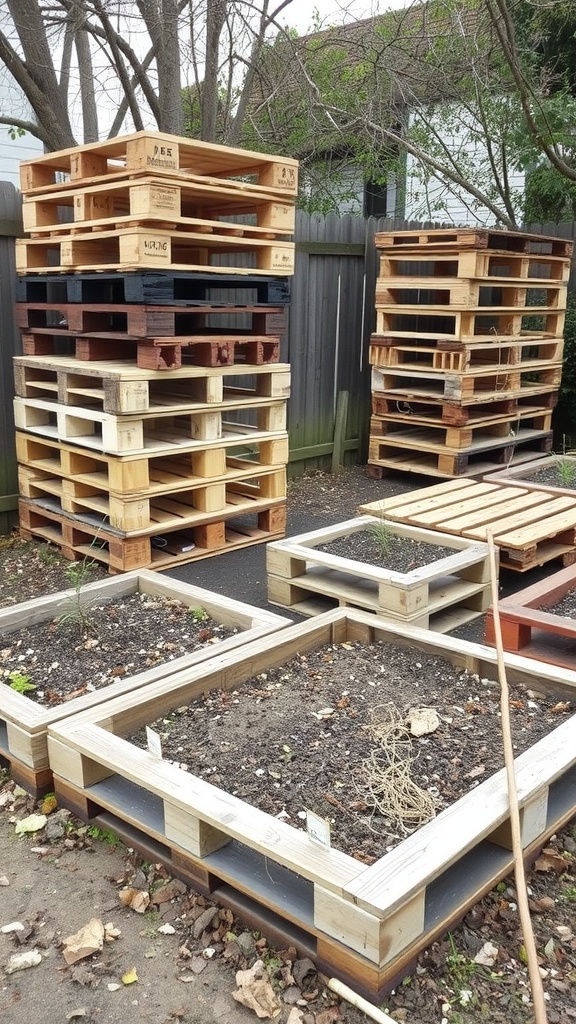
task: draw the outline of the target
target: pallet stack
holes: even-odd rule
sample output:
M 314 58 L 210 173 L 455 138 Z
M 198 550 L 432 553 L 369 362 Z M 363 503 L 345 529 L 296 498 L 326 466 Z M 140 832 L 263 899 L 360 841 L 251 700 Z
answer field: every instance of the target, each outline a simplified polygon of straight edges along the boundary
M 470 476 L 545 453 L 552 447 L 551 419 L 562 374 L 563 336 L 567 286 L 573 243 L 562 239 L 493 229 L 382 232 L 375 235 L 380 262 L 376 291 L 376 331 L 371 337 L 372 401 L 369 459 L 370 472 L 378 477 L 391 468 L 439 477 Z
M 17 241 L 17 322 L 22 331 L 23 355 L 15 358 L 15 415 L 19 469 L 21 532 L 56 543 L 72 559 L 88 555 L 107 564 L 111 572 L 162 568 L 284 535 L 288 446 L 286 406 L 290 385 L 290 366 L 279 362 L 281 335 L 285 332 L 295 245 L 288 240 L 294 229 L 297 162 L 150 132 L 54 153 L 20 165 L 26 238 Z

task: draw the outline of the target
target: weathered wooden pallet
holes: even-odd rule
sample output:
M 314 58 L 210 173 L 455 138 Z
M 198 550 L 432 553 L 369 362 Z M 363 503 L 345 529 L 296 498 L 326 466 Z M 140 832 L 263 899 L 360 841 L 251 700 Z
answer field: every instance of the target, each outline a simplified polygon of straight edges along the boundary
M 528 436 L 516 435 L 515 440 L 476 446 L 464 451 L 442 452 L 423 451 L 416 449 L 398 448 L 378 438 L 372 439 L 369 444 L 369 472 L 380 479 L 387 470 L 406 472 L 444 478 L 464 476 L 477 476 L 494 472 L 500 466 L 532 459 L 537 457 L 539 452 L 545 453 L 552 449 L 553 441 L 552 432 L 546 432 L 539 436 L 537 432 L 527 431 Z
M 209 184 L 209 178 L 215 178 L 215 185 L 236 186 L 240 194 L 246 189 L 296 196 L 298 184 L 298 162 L 291 158 L 283 158 L 152 131 L 146 130 L 112 139 L 66 149 L 20 163 L 20 188 L 25 195 L 33 191 L 52 191 L 59 183 L 63 192 L 70 187 L 70 181 L 77 185 L 130 172 L 144 172 L 196 181 Z M 241 176 L 243 181 L 235 182 Z
M 571 669 L 576 665 L 576 623 L 574 619 L 547 610 L 576 589 L 576 566 L 572 565 L 498 602 L 502 642 L 505 650 L 520 653 L 525 657 L 533 658 L 546 663 Z M 486 642 L 492 645 L 496 643 L 493 608 L 488 610 L 486 618 Z
M 268 274 L 291 275 L 294 271 L 294 244 L 287 241 L 251 239 L 221 234 L 207 234 L 200 231 L 164 230 L 136 226 L 125 228 L 121 231 L 79 232 L 70 236 L 61 235 L 51 238 L 17 239 L 15 245 L 16 268 L 19 273 L 87 271 L 97 269 L 121 271 L 154 268 L 181 270 L 187 268 L 209 274 L 219 274 L 222 268 L 210 260 L 224 256 L 235 258 L 249 254 L 257 265 L 257 270 Z M 226 274 L 247 275 L 255 273 L 255 268 L 246 268 L 240 258 L 239 265 L 226 265 Z
M 554 497 L 544 492 L 469 480 L 456 480 L 421 489 L 404 496 L 361 505 L 358 510 L 360 514 L 383 515 L 391 521 L 435 530 L 484 542 L 490 532 L 500 551 L 500 566 L 523 571 L 560 558 L 564 565 L 572 565 L 576 559 L 576 495 L 562 495 Z
M 490 576 L 487 545 L 412 527 L 385 522 L 390 536 L 452 549 L 451 554 L 403 573 L 387 568 L 384 557 L 381 564 L 368 564 L 317 550 L 332 541 L 372 530 L 384 521 L 373 516 L 364 516 L 329 527 L 270 543 L 267 547 L 268 599 L 270 603 L 282 606 L 304 615 L 315 615 L 335 606 L 363 608 L 385 617 L 444 632 L 479 616 L 490 605 Z
M 536 310 L 545 312 L 566 310 L 567 287 L 564 282 L 534 281 L 502 279 L 496 282 L 469 278 L 458 279 L 449 277 L 432 279 L 422 276 L 407 280 L 406 277 L 386 277 L 377 279 L 375 291 L 376 308 L 400 312 L 417 308 L 423 315 L 430 309 L 454 312 L 465 311 L 487 315 L 506 313 L 513 311 L 519 315 Z
M 77 185 L 23 199 L 23 231 L 37 236 L 47 233 L 70 232 L 71 222 L 86 229 L 116 226 L 120 228 L 127 223 L 173 223 L 177 220 L 205 231 L 216 230 L 223 234 L 230 230 L 250 237 L 273 238 L 294 234 L 295 210 L 294 200 L 251 190 L 247 185 L 240 191 L 236 183 L 230 186 L 206 182 L 163 179 L 147 173 L 124 181 L 115 180 L 101 184 Z M 242 224 L 233 218 L 243 217 Z
M 416 299 L 411 306 L 376 305 L 376 334 L 398 338 L 417 335 L 424 339 L 473 343 L 475 339 L 493 337 L 497 340 L 512 336 L 519 336 L 525 329 L 540 334 L 541 338 L 556 338 L 562 336 L 564 330 L 565 312 L 553 307 L 536 306 L 530 307 L 486 307 L 474 311 L 464 310 L 460 311 L 446 305 L 432 304 L 428 307 L 419 305 Z M 530 323 L 536 316 L 541 324 L 539 330 L 530 327 Z
M 547 394 L 558 389 L 561 383 L 562 363 L 531 370 L 522 366 L 504 367 L 502 372 L 494 373 L 490 368 L 485 372 L 477 366 L 473 372 L 439 374 L 426 370 L 383 369 L 372 366 L 371 377 L 372 392 L 380 393 L 388 398 L 403 401 L 419 400 L 429 398 L 439 401 L 454 402 L 464 405 Z
M 157 305 L 177 305 L 183 308 L 214 305 L 214 289 L 218 290 L 217 302 L 220 306 L 258 303 L 284 306 L 290 302 L 290 279 L 249 273 L 240 282 L 235 274 L 230 274 L 223 266 L 217 279 L 210 273 L 179 272 L 167 270 L 162 271 L 73 273 L 55 275 L 43 273 L 16 277 L 16 299 L 21 302 L 40 303 L 61 302 L 91 304 L 99 303 L 120 305 L 130 303 Z M 226 300 L 221 296 L 224 291 L 228 294 Z
M 221 513 L 205 514 L 203 524 L 180 530 L 158 530 L 152 535 L 126 537 L 109 526 L 103 526 L 98 515 L 73 516 L 62 511 L 56 501 L 19 499 L 20 534 L 27 539 L 36 537 L 58 546 L 64 556 L 72 560 L 86 557 L 104 563 L 112 574 L 143 568 L 154 570 L 167 569 L 199 559 L 214 556 L 231 550 L 269 541 L 284 536 L 286 519 L 286 503 L 280 499 L 264 501 L 253 496 L 237 494 L 237 501 L 225 517 Z
M 84 363 L 66 357 L 48 356 L 14 358 L 15 393 L 24 399 L 37 398 L 66 405 L 101 406 L 104 412 L 119 415 L 137 413 L 152 413 L 167 410 L 189 409 L 195 405 L 228 405 L 232 408 L 241 408 L 244 403 L 267 398 L 287 399 L 290 394 L 290 368 L 288 364 L 249 365 L 231 365 L 214 368 L 184 367 L 167 374 L 161 371 L 142 370 L 118 361 Z
M 203 608 L 214 621 L 236 629 L 236 633 L 218 643 L 218 654 L 223 653 L 289 624 L 290 620 L 218 594 L 144 570 L 85 585 L 78 594 L 70 590 L 31 600 L 0 610 L 0 638 L 29 625 L 51 621 L 66 613 L 77 600 L 85 607 L 95 603 L 102 604 L 137 593 L 150 596 L 174 598 L 191 608 Z M 202 663 L 214 656 L 214 645 L 207 645 L 177 659 L 159 663 L 139 674 L 117 680 L 107 687 L 85 692 L 55 707 L 46 707 L 4 685 L 0 686 L 0 752 L 10 763 L 14 779 L 38 796 L 52 788 L 52 775 L 49 769 L 47 742 L 48 725 L 77 712 L 95 707 L 113 697 L 129 692 L 134 693 L 141 687 L 181 669 Z
M 236 423 L 230 417 L 234 412 L 228 404 L 204 406 L 201 402 L 191 411 L 182 409 L 176 414 L 170 411 L 117 416 L 94 409 L 77 406 L 65 406 L 39 399 L 24 399 L 16 397 L 14 401 L 15 424 L 18 429 L 112 454 L 160 452 L 174 450 L 180 446 L 201 448 L 209 444 L 248 443 L 252 434 L 272 434 L 286 432 L 286 402 L 278 399 L 245 399 L 240 411 L 251 415 L 252 423 Z
M 151 535 L 176 529 L 189 529 L 197 524 L 204 525 L 207 515 L 223 517 L 237 511 L 238 503 L 247 499 L 268 502 L 274 499 L 286 500 L 286 467 L 266 467 L 254 465 L 247 460 L 239 460 L 238 468 L 228 467 L 225 479 L 201 480 L 166 493 L 156 493 L 152 495 L 133 495 L 111 494 L 105 488 L 93 483 L 89 484 L 57 475 L 40 474 L 35 470 L 20 465 L 18 474 L 19 492 L 23 498 L 37 499 L 52 496 L 57 500 L 60 511 L 74 515 L 93 514 L 103 523 L 121 532 L 124 537 Z
M 564 349 L 564 339 L 505 339 L 469 344 L 457 342 L 423 342 L 418 337 L 402 340 L 372 335 L 369 353 L 369 361 L 373 366 L 419 370 L 427 369 L 441 374 L 452 373 L 480 372 L 496 374 L 520 366 L 524 369 L 543 369 L 550 364 L 557 364 L 562 361 Z
M 445 424 L 460 427 L 470 424 L 485 425 L 501 421 L 521 420 L 554 409 L 558 399 L 557 391 L 547 395 L 539 396 L 538 405 L 519 399 L 510 399 L 463 406 L 453 402 L 439 402 L 429 398 L 407 402 L 389 398 L 377 392 L 372 392 L 372 411 L 374 416 L 396 422 L 401 422 L 408 425 L 432 423 L 438 425 Z M 370 431 L 378 435 L 379 430 Z
M 172 454 L 151 455 L 147 453 L 123 456 L 107 455 L 16 431 L 16 452 L 19 463 L 24 467 L 29 479 L 44 479 L 56 476 L 63 477 L 80 485 L 106 491 L 111 495 L 127 497 L 164 495 L 210 482 L 229 482 L 267 469 L 278 468 L 288 463 L 288 433 L 268 435 L 264 432 L 251 438 L 249 444 L 239 447 L 237 442 L 226 442 L 199 448 L 181 449 Z
M 132 698 L 126 696 L 49 726 L 49 755 L 58 799 L 86 819 L 106 823 L 131 836 L 131 846 L 159 852 L 172 871 L 221 900 L 246 892 L 263 926 L 270 913 L 303 931 L 320 968 L 345 980 L 377 1002 L 406 971 L 411 959 L 464 915 L 480 896 L 509 872 L 512 862 L 508 798 L 504 770 L 488 779 L 369 867 L 334 848 L 323 847 L 298 830 L 121 738 L 214 687 L 231 689 L 252 676 L 286 664 L 294 656 L 334 643 L 386 641 L 440 656 L 483 677 L 497 678 L 496 655 L 485 648 L 356 610 L 340 609 L 288 628 L 269 640 L 252 643 L 240 650 L 147 687 Z M 527 856 L 576 811 L 575 720 L 571 718 L 516 760 L 516 776 L 521 812 L 522 845 Z M 574 692 L 576 673 L 551 669 L 513 655 L 505 655 L 509 673 L 524 686 Z
M 517 409 L 513 416 L 502 417 L 498 416 L 470 420 L 463 426 L 441 423 L 435 423 L 431 420 L 400 413 L 394 415 L 372 416 L 370 420 L 370 442 L 377 442 L 382 437 L 388 446 L 409 450 L 415 449 L 422 452 L 446 452 L 487 450 L 494 440 L 497 446 L 507 442 L 513 444 L 516 437 L 523 439 L 527 437 L 527 432 L 533 432 L 532 438 L 551 430 L 552 411 L 548 409 L 542 410 L 525 406 Z
M 71 355 L 80 362 L 107 361 L 117 360 L 119 350 L 123 356 L 133 360 L 134 365 L 142 369 L 172 371 L 184 366 L 220 367 L 229 365 L 256 366 L 277 362 L 280 355 L 280 337 L 260 336 L 249 334 L 216 332 L 171 338 L 164 337 L 131 339 L 120 333 L 104 332 L 97 336 L 74 336 L 58 328 L 38 328 L 34 333 L 22 335 L 22 349 L 25 355 L 33 356 L 54 355 Z
M 501 469 L 486 476 L 489 482 L 500 483 L 510 486 L 516 485 L 528 490 L 538 490 L 553 494 L 572 494 L 576 493 L 574 486 L 576 479 L 576 457 L 572 454 L 563 455 L 553 454 L 516 466 L 502 467 Z M 560 473 L 558 472 L 558 481 L 556 485 L 532 478 L 533 474 L 552 469 L 558 471 L 564 465 L 567 478 L 566 486 L 562 485 Z
M 62 334 L 81 335 L 112 331 L 125 333 L 129 337 L 151 338 L 160 337 L 172 338 L 195 333 L 202 333 L 212 325 L 207 318 L 212 318 L 216 315 L 242 317 L 249 321 L 246 326 L 234 329 L 248 331 L 256 335 L 279 335 L 287 331 L 287 310 L 286 306 L 240 305 L 216 305 L 189 309 L 181 306 L 124 304 L 40 303 L 22 303 L 15 304 L 15 318 L 17 326 L 24 331 L 33 332 L 44 328 L 57 329 Z
M 489 228 L 428 229 L 426 230 L 383 231 L 375 233 L 375 244 L 377 249 L 385 251 L 391 250 L 394 255 L 399 249 L 406 250 L 414 249 L 428 251 L 437 248 L 441 251 L 457 251 L 467 249 L 494 250 L 499 254 L 535 254 L 541 258 L 550 255 L 571 258 L 574 241 L 555 237 Z
M 398 278 L 407 283 L 413 279 L 424 279 L 427 287 L 434 287 L 434 278 L 473 279 L 489 287 L 534 281 L 536 288 L 541 280 L 547 283 L 567 282 L 569 278 L 571 258 L 569 254 L 553 254 L 551 244 L 546 244 L 547 253 L 539 251 L 520 253 L 505 250 L 495 251 L 488 249 L 452 249 L 448 246 L 446 252 L 428 245 L 415 249 L 411 247 L 399 246 L 389 248 L 379 256 L 379 277 L 384 278 Z

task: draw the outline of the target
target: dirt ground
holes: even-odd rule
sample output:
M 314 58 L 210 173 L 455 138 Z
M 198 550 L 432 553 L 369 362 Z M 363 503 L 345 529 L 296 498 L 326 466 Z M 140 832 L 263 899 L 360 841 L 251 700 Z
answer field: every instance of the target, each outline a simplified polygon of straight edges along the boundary
M 53 1024 L 77 1020 L 95 1024 L 165 1024 L 169 1022 L 238 1024 L 258 1020 L 255 1012 L 235 1002 L 236 972 L 263 960 L 277 1002 L 269 1005 L 271 1018 L 283 1024 L 366 1024 L 368 1017 L 329 994 L 311 964 L 294 949 L 276 950 L 225 911 L 210 907 L 202 898 L 167 878 L 159 866 L 143 863 L 109 834 L 98 833 L 55 807 L 36 833 L 17 835 L 18 822 L 43 810 L 0 775 L 0 1023 Z M 394 1019 L 414 1024 L 479 1024 L 483 1021 L 529 1024 L 533 1021 L 513 884 L 510 878 L 477 904 L 458 928 L 422 953 L 413 971 L 383 1004 Z M 532 911 L 550 1024 L 572 1024 L 576 1019 L 576 829 L 574 821 L 552 840 L 529 880 Z M 323 476 L 297 482 L 289 490 L 288 533 L 293 534 L 350 518 L 360 503 L 425 484 L 414 479 L 368 480 L 358 467 L 338 478 Z M 265 606 L 264 548 L 236 552 L 236 559 L 216 558 L 179 569 L 175 576 L 225 593 L 233 583 L 235 597 Z M 0 606 L 67 586 L 62 564 L 46 564 L 34 554 L 8 573 L 5 569 L 6 550 L 0 542 Z M 72 964 L 66 963 L 64 941 L 94 920 L 107 928 L 108 938 L 98 950 Z M 13 956 L 36 951 L 33 967 L 12 972 Z M 507 591 L 527 584 L 524 578 L 504 581 Z M 246 581 L 245 594 L 236 588 L 242 572 Z M 241 555 L 241 574 L 234 571 Z

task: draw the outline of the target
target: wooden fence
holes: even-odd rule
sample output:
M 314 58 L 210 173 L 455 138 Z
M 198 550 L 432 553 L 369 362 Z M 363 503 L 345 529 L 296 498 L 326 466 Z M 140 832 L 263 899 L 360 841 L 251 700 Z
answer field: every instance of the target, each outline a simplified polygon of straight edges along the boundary
M 310 216 L 298 212 L 296 236 L 296 267 L 293 281 L 288 334 L 284 340 L 281 358 L 292 365 L 292 394 L 288 407 L 290 443 L 289 473 L 293 476 L 316 469 L 325 471 L 366 460 L 370 412 L 370 375 L 367 356 L 370 333 L 374 328 L 374 294 L 378 266 L 373 235 L 379 230 L 415 228 L 424 226 L 398 221 L 329 216 Z M 0 392 L 2 407 L 0 414 L 0 535 L 9 529 L 8 514 L 17 507 L 17 478 L 13 441 L 12 399 L 13 391 L 11 359 L 20 349 L 12 313 L 14 286 L 13 238 L 21 233 L 20 197 L 11 185 L 0 183 L 0 324 L 1 332 Z M 576 223 L 532 225 L 530 231 L 576 239 Z M 576 291 L 576 271 L 573 267 L 570 288 Z

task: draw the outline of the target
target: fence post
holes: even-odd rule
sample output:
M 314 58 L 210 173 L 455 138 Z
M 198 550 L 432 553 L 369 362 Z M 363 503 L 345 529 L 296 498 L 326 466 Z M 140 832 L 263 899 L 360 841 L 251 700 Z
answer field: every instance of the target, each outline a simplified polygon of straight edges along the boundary
M 8 533 L 17 520 L 18 495 L 17 468 L 14 435 L 13 402 L 13 357 L 20 352 L 20 341 L 14 318 L 15 282 L 14 239 L 23 235 L 21 195 L 10 182 L 0 182 L 0 397 L 0 534 Z

